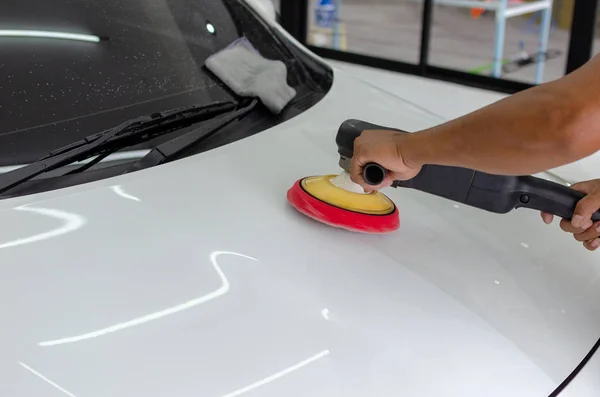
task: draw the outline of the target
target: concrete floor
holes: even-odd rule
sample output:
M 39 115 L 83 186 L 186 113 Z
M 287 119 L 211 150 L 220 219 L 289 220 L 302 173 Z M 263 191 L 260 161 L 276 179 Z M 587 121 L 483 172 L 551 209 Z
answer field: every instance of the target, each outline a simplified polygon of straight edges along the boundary
M 343 0 L 340 16 L 346 36 L 345 41 L 347 51 L 413 63 L 417 63 L 420 43 L 422 4 L 417 0 Z M 494 24 L 494 16 L 492 12 L 475 19 L 470 16 L 469 9 L 435 5 L 434 10 L 429 60 L 432 65 L 467 71 L 489 64 L 493 61 Z M 538 42 L 537 24 L 527 23 L 531 15 L 509 19 L 506 28 L 505 59 L 519 53 L 519 42 L 523 42 L 527 53 L 537 52 Z M 563 53 L 558 57 L 547 61 L 545 67 L 544 81 L 551 81 L 564 75 L 569 41 L 569 32 L 556 27 L 551 30 L 549 41 L 549 49 Z M 534 82 L 534 66 L 529 66 L 502 77 L 509 79 L 527 82 Z M 318 0 L 311 0 L 309 11 L 309 29 L 315 32 L 314 13 L 314 6 Z M 595 47 L 600 51 L 600 40 Z M 481 73 L 490 75 L 491 70 Z M 325 42 L 323 46 L 332 46 Z

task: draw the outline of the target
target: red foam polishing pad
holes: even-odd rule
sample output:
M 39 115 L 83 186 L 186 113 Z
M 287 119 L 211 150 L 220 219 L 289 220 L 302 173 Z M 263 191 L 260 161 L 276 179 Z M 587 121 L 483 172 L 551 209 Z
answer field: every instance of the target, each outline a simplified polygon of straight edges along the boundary
M 296 210 L 318 221 L 328 225 L 362 233 L 370 233 L 374 234 L 387 233 L 397 230 L 400 224 L 398 208 L 393 204 L 389 213 L 381 214 L 363 213 L 342 208 L 321 200 L 308 193 L 302 186 L 303 179 L 299 179 L 287 192 L 287 199 Z

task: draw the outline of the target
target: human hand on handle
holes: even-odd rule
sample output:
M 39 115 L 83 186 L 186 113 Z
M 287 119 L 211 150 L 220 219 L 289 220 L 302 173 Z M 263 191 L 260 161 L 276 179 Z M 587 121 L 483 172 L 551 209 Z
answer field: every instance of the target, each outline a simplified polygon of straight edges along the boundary
M 410 135 L 406 133 L 387 130 L 365 130 L 354 142 L 354 152 L 350 172 L 352 181 L 361 185 L 367 192 L 382 189 L 380 188 L 390 186 L 394 180 L 409 180 L 416 176 L 422 167 L 409 164 L 403 154 L 404 147 L 403 143 Z M 388 171 L 386 178 L 381 185 L 377 186 L 368 185 L 365 181 L 362 174 L 363 168 L 369 162 L 376 162 Z
M 415 159 L 414 153 L 419 151 L 418 145 L 424 145 L 415 140 L 417 134 L 410 134 L 388 130 L 365 130 L 354 142 L 354 152 L 350 171 L 352 180 L 360 185 L 367 191 L 377 190 L 391 185 L 394 180 L 408 180 L 413 178 L 420 172 L 422 164 Z M 560 223 L 561 230 L 572 234 L 576 240 L 582 242 L 586 249 L 594 251 L 600 247 L 600 221 L 595 223 L 591 219 L 593 214 L 600 209 L 600 179 L 573 184 L 571 188 L 586 194 L 577 204 L 571 220 L 563 219 Z M 362 175 L 363 167 L 370 162 L 377 163 L 388 170 L 386 178 L 381 185 L 375 186 L 368 185 L 364 180 Z M 542 213 L 543 221 L 548 224 L 552 223 L 554 216 L 547 213 Z
M 593 252 L 600 247 L 600 222 L 592 222 L 591 218 L 594 213 L 600 209 L 600 179 L 596 179 L 575 184 L 570 187 L 587 194 L 584 198 L 579 201 L 574 212 L 572 220 L 561 219 L 560 226 L 563 231 L 573 234 L 576 240 L 582 242 L 585 248 Z M 552 223 L 554 217 L 550 214 L 542 213 L 542 218 L 546 224 Z

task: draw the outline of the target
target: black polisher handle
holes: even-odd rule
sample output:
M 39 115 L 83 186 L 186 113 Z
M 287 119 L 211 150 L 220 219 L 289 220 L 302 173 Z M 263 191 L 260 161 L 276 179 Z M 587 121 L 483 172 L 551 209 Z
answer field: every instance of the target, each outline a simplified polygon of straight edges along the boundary
M 507 213 L 516 208 L 528 208 L 546 212 L 567 219 L 571 219 L 577 202 L 586 195 L 561 184 L 530 176 L 517 176 L 493 175 L 465 168 L 433 165 L 425 165 L 417 176 L 407 181 L 394 181 L 392 187 L 404 187 L 414 189 L 495 213 Z M 353 153 L 354 141 L 364 130 L 387 130 L 404 131 L 351 119 L 341 124 L 336 137 L 339 155 L 350 159 Z M 386 178 L 387 170 L 378 164 L 370 163 L 363 168 L 363 176 L 366 182 L 374 186 L 378 185 Z M 600 221 L 600 210 L 593 215 L 592 220 Z

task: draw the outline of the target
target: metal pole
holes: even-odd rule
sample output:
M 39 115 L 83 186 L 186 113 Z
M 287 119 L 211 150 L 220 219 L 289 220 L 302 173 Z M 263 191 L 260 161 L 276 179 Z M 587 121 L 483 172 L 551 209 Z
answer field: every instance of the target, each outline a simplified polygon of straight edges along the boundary
M 495 12 L 495 32 L 494 55 L 494 60 L 493 77 L 500 78 L 502 72 L 503 54 L 505 35 L 506 16 L 507 0 L 501 0 L 498 7 Z
M 430 42 L 431 24 L 433 17 L 433 0 L 424 0 L 423 4 L 421 38 L 420 47 L 419 68 L 422 75 L 425 75 L 428 63 L 429 47 Z
M 308 8 L 308 0 L 296 0 L 290 1 L 284 0 L 280 2 L 280 24 L 297 40 L 302 43 L 306 43 L 307 39 L 307 34 L 308 16 L 307 12 Z
M 567 60 L 566 73 L 570 73 L 584 64 L 591 58 L 593 51 L 594 37 L 598 3 L 600 3 L 596 0 L 575 0 L 573 11 L 573 17 L 571 27 L 571 31 L 568 56 Z
M 334 41 L 333 43 L 334 49 L 339 50 L 340 46 L 339 37 L 339 23 L 340 18 L 339 18 L 342 0 L 335 0 L 334 4 L 335 4 L 334 28 Z
M 542 11 L 542 17 L 540 25 L 539 50 L 539 59 L 537 60 L 535 76 L 535 83 L 540 85 L 543 81 L 544 75 L 544 71 L 546 59 L 546 54 L 548 47 L 548 43 L 551 25 L 552 9 L 553 5 L 552 0 L 549 0 L 548 7 Z

